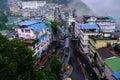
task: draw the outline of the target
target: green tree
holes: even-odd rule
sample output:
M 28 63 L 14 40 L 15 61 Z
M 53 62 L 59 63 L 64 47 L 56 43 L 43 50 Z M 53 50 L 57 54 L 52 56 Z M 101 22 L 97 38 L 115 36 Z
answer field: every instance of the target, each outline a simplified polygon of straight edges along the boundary
M 50 61 L 50 65 L 51 71 L 52 72 L 58 76 L 58 78 L 61 71 L 62 65 L 58 57 L 59 56 L 54 55 L 51 59 Z
M 58 33 L 57 32 L 57 26 L 58 26 L 62 27 L 63 25 L 63 23 L 62 22 L 54 21 L 49 21 L 51 22 L 51 26 L 54 34 Z
M 33 74 L 33 62 L 34 58 L 32 56 L 33 52 L 28 48 L 21 42 L 19 42 L 16 40 L 10 41 L 6 39 L 6 38 L 1 35 L 0 36 L 1 40 L 0 41 L 0 79 L 3 80 L 29 80 L 27 79 L 31 80 L 31 78 Z
M 0 11 L 0 21 L 7 22 L 8 20 L 8 18 L 7 13 L 6 15 L 4 11 Z
M 34 80 L 58 80 L 57 76 L 55 76 L 57 75 L 53 73 L 46 69 L 42 70 L 35 70 L 34 73 Z
M 1 21 L 0 22 L 0 29 L 2 29 L 6 28 L 5 22 Z
M 33 51 L 30 50 L 32 49 L 27 48 L 23 43 L 15 39 L 11 41 L 7 40 L 5 37 L 0 34 L 0 40 L 1 38 L 0 43 L 0 80 L 58 80 L 58 78 L 55 72 L 54 73 L 49 70 L 45 69 L 46 70 L 36 70 L 33 68 L 34 62 L 33 64 L 34 58 L 33 56 L 32 58 Z M 53 62 L 51 59 L 52 63 L 50 64 L 53 64 Z M 57 70 L 58 72 L 60 71 L 58 70 Z M 53 66 L 52 67 L 53 69 Z

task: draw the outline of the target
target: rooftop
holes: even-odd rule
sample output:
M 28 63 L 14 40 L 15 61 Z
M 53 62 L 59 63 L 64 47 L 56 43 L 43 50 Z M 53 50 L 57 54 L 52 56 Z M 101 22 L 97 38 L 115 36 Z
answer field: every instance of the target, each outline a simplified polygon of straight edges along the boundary
M 114 56 L 110 51 L 108 48 L 102 48 L 98 50 L 99 54 L 102 58 L 103 59 L 109 58 Z
M 116 72 L 111 76 L 113 76 L 117 79 L 120 80 L 120 71 Z
M 108 65 L 113 72 L 117 72 L 120 71 L 120 57 L 111 57 L 109 58 L 108 58 L 104 60 L 107 65 Z
M 81 27 L 81 29 L 99 29 L 99 26 L 96 24 L 82 24 Z
M 120 37 L 120 32 L 113 32 L 112 34 L 116 37 Z
M 27 21 L 21 22 L 17 25 L 22 25 L 20 26 L 24 25 L 28 26 L 34 24 L 42 22 L 41 20 L 31 20 Z

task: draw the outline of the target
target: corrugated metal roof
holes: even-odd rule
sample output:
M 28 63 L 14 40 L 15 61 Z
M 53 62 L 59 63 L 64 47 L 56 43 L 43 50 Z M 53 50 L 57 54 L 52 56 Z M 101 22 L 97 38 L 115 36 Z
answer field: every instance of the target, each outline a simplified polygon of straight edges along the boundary
M 81 27 L 81 29 L 99 29 L 98 25 L 96 24 L 82 24 Z
M 44 40 L 44 36 L 40 36 L 38 39 L 40 43 L 41 42 Z
M 120 80 L 120 71 L 116 72 L 111 76 L 113 76 L 118 80 Z
M 27 26 L 32 25 L 43 21 L 40 20 L 32 20 L 28 21 L 21 22 L 17 25 L 22 25 L 20 26 L 25 25 Z
M 41 32 L 43 29 L 46 30 L 46 25 L 43 23 L 39 23 L 32 25 L 28 26 L 28 28 L 32 29 L 34 33 L 39 32 Z
M 48 36 L 48 34 L 41 36 L 38 38 L 39 42 L 41 42 L 47 38 Z

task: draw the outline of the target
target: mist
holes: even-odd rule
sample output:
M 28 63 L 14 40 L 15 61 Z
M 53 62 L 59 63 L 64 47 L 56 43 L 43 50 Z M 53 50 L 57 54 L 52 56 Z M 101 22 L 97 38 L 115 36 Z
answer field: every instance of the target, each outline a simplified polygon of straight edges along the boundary
M 117 23 L 120 24 L 120 0 L 82 0 L 91 10 L 94 14 L 94 15 L 107 16 L 111 16 L 115 18 L 116 20 L 117 18 Z
M 76 9 L 76 15 L 78 16 L 85 15 L 92 14 L 91 9 L 84 3 L 80 0 L 72 0 L 69 4 L 68 2 L 68 7 L 75 9 Z
M 0 10 L 4 10 L 8 9 L 8 2 L 7 4 L 8 0 L 0 0 Z

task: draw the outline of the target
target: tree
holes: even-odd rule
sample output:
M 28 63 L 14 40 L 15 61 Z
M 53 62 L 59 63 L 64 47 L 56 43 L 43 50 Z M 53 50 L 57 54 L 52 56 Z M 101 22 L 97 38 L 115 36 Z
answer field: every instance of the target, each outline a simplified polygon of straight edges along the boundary
M 5 22 L 1 21 L 0 22 L 0 29 L 2 29 L 6 28 Z
M 7 28 L 5 24 L 5 22 L 9 21 L 8 20 L 7 15 L 5 15 L 4 11 L 0 11 L 0 29 L 4 29 Z
M 52 72 L 58 76 L 58 78 L 61 71 L 62 65 L 58 57 L 59 56 L 54 55 L 51 59 L 50 62 L 51 72 Z
M 58 26 L 62 27 L 63 25 L 63 23 L 62 22 L 54 21 L 49 21 L 51 22 L 51 26 L 54 34 L 58 33 L 57 32 L 57 26 Z
M 21 42 L 19 42 L 16 40 L 14 40 L 10 41 L 6 39 L 6 38 L 1 35 L 0 36 L 1 40 L 0 41 L 0 79 L 3 80 L 29 80 L 27 79 L 31 80 L 31 78 L 33 74 L 33 65 L 34 63 L 33 64 L 34 57 L 32 57 L 33 52 L 28 48 Z
M 0 11 L 0 21 L 7 22 L 8 21 L 8 17 L 5 13 L 4 11 Z
M 5 37 L 0 34 L 0 40 L 1 38 L 0 43 L 0 80 L 58 80 L 58 78 L 56 74 L 55 73 L 57 72 L 54 72 L 54 73 L 50 71 L 51 70 L 44 69 L 46 70 L 36 70 L 33 68 L 34 62 L 33 64 L 34 58 L 33 56 L 32 58 L 33 51 L 25 46 L 25 44 L 24 44 L 16 39 L 15 39 L 11 41 L 7 40 Z M 52 70 L 53 72 L 53 67 L 55 66 L 53 66 L 52 66 Z M 51 59 L 52 63 L 52 64 L 53 65 L 53 61 Z M 57 59 L 53 57 L 53 60 L 55 59 Z M 56 69 L 59 73 L 60 71 Z M 58 62 L 57 65 L 59 65 Z
M 34 80 L 58 80 L 57 76 L 55 76 L 57 75 L 53 73 L 46 69 L 42 70 L 35 70 L 34 73 Z

